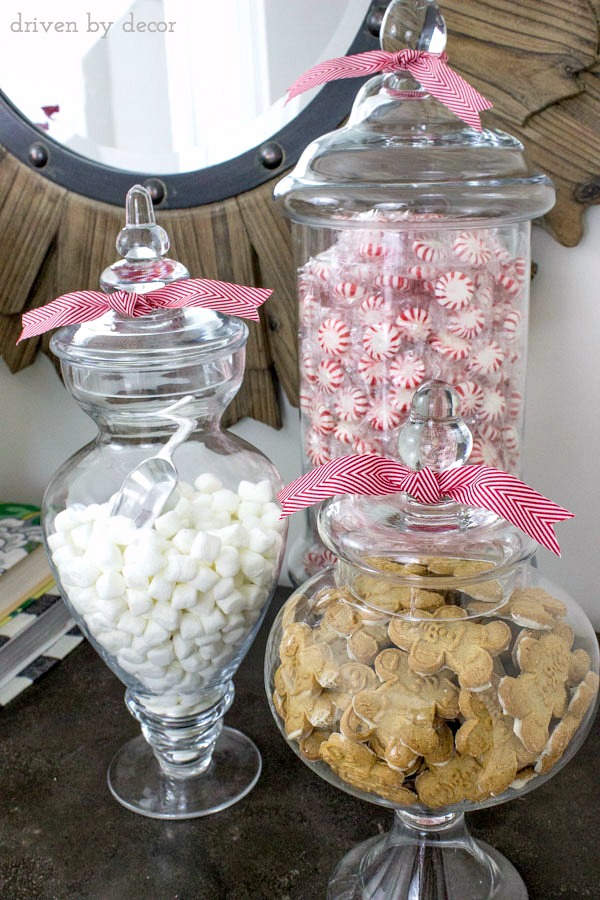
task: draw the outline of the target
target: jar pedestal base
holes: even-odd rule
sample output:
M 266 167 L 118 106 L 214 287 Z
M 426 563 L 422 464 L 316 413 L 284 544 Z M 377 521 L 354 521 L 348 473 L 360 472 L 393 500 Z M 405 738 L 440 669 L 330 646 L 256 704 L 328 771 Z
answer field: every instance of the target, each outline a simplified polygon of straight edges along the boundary
M 151 818 L 174 820 L 194 818 L 212 814 L 231 806 L 249 793 L 257 782 L 262 769 L 262 759 L 256 745 L 240 731 L 224 726 L 215 745 L 210 765 L 205 772 L 187 777 L 172 777 L 163 772 L 151 747 L 141 734 L 128 742 L 117 752 L 110 765 L 107 777 L 109 789 L 117 801 L 129 810 Z
M 449 827 L 416 829 L 403 823 L 397 812 L 395 826 L 389 833 L 372 838 L 360 844 L 342 858 L 333 873 L 328 885 L 327 900 L 467 900 L 527 900 L 528 892 L 521 877 L 510 861 L 488 844 L 473 839 L 466 828 L 463 816 L 452 817 Z

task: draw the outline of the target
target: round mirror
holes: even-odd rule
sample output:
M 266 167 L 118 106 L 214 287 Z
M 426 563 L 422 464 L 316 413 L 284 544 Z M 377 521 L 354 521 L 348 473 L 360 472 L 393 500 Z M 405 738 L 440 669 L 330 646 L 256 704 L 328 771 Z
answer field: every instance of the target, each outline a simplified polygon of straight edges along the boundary
M 50 6 L 43 0 L 26 0 L 18 10 L 7 5 L 0 13 L 1 50 L 0 63 L 4 96 L 0 113 L 0 141 L 17 156 L 63 186 L 92 198 L 120 204 L 127 188 L 135 181 L 148 182 L 156 203 L 165 208 L 189 207 L 219 200 L 254 187 L 295 162 L 303 147 L 315 136 L 339 124 L 359 86 L 356 80 L 333 83 L 285 103 L 287 89 L 296 77 L 318 61 L 376 47 L 377 24 L 387 3 L 352 0 L 222 0 L 217 6 L 195 0 L 98 0 L 84 9 L 62 0 Z

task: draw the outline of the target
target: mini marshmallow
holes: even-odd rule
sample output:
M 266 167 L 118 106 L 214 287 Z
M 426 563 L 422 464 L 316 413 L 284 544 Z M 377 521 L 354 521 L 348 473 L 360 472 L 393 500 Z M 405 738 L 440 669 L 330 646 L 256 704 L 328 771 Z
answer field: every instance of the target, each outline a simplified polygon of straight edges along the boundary
M 174 509 L 174 511 L 182 524 L 189 526 L 193 520 L 194 509 L 192 503 L 191 498 L 181 497 Z
M 145 619 L 141 616 L 134 616 L 128 608 L 119 618 L 117 624 L 117 628 L 133 636 L 140 636 L 144 633 L 147 623 Z
M 188 642 L 204 635 L 204 629 L 202 621 L 197 616 L 190 612 L 184 611 L 181 613 L 179 631 L 182 638 Z
M 197 656 L 202 660 L 206 661 L 206 663 L 211 663 L 217 653 L 222 652 L 221 650 L 222 644 L 219 642 L 218 644 L 212 643 L 202 647 L 199 647 Z
M 175 656 L 173 646 L 171 641 L 167 641 L 162 644 L 157 645 L 149 649 L 147 654 L 148 660 L 154 664 L 162 667 L 166 667 L 173 661 Z
M 101 574 L 100 569 L 80 557 L 69 561 L 62 566 L 61 571 L 61 575 L 63 582 L 66 586 L 87 587 L 95 584 Z
M 201 671 L 206 666 L 204 661 L 199 654 L 187 657 L 181 660 L 180 663 L 183 670 L 189 673 L 196 673 Z
M 222 577 L 207 594 L 207 599 L 210 599 L 214 603 L 229 595 L 235 588 L 235 582 L 233 577 Z
M 180 611 L 172 606 L 169 602 L 161 600 L 155 604 L 152 613 L 152 621 L 168 631 L 174 631 L 178 628 L 180 620 Z
M 240 559 L 238 551 L 234 547 L 228 546 L 224 546 L 219 553 L 214 562 L 214 566 L 217 573 L 224 577 L 233 576 L 240 570 Z
M 58 513 L 54 521 L 54 527 L 58 532 L 69 533 L 74 528 L 80 524 L 80 519 L 77 513 L 70 507 L 69 507 L 59 513 Z
M 259 517 L 262 513 L 262 504 L 255 501 L 244 500 L 240 502 L 237 513 L 240 520 L 244 520 L 249 517 Z
M 200 565 L 198 568 L 196 576 L 190 583 L 195 589 L 201 592 L 206 592 L 216 585 L 219 580 L 219 576 L 210 566 Z
M 210 613 L 202 616 L 202 625 L 206 634 L 214 634 L 218 633 L 227 621 L 226 617 L 219 608 L 215 607 L 215 609 Z
M 268 591 L 264 589 L 264 588 L 254 584 L 249 584 L 241 587 L 240 592 L 244 598 L 246 607 L 252 610 L 262 608 L 268 596 Z
M 201 531 L 196 536 L 189 552 L 192 558 L 204 563 L 212 563 L 216 558 L 221 548 L 221 540 L 220 536 Z
M 137 617 L 148 614 L 152 610 L 153 606 L 152 600 L 146 591 L 129 588 L 126 591 L 125 598 L 130 611 L 133 616 Z
M 173 640 L 173 647 L 176 657 L 180 660 L 187 658 L 195 651 L 196 647 L 195 643 L 191 640 L 185 640 L 180 633 L 174 635 Z
M 149 584 L 149 579 L 147 575 L 141 573 L 137 567 L 133 564 L 127 563 L 123 568 L 122 572 L 127 588 L 144 591 L 147 591 Z
M 194 579 L 197 572 L 198 565 L 196 561 L 190 557 L 171 549 L 167 555 L 167 563 L 162 573 L 161 573 L 164 578 L 175 583 L 180 582 L 188 582 Z
M 214 475 L 210 473 L 203 473 L 196 478 L 194 483 L 196 490 L 202 493 L 212 493 L 223 488 L 222 482 Z
M 228 614 L 228 619 L 227 624 L 222 628 L 223 634 L 225 634 L 233 630 L 233 629 L 243 625 L 245 629 L 246 621 L 245 616 L 241 613 L 234 613 Z
M 58 569 L 62 572 L 62 569 L 69 563 L 77 558 L 75 550 L 70 543 L 66 543 L 54 552 L 52 558 L 54 563 Z
M 66 535 L 61 532 L 56 532 L 48 536 L 47 541 L 49 549 L 53 552 L 57 550 L 61 547 L 68 545 L 68 539 Z
M 70 533 L 70 540 L 77 549 L 84 551 L 88 546 L 92 532 L 92 523 L 84 523 L 73 528 Z
M 222 546 L 235 547 L 235 548 L 246 547 L 248 543 L 249 537 L 248 533 L 245 527 L 239 523 L 235 523 L 223 528 L 219 529 L 217 534 L 221 541 Z
M 267 564 L 263 556 L 260 554 L 248 549 L 240 549 L 239 554 L 241 571 L 249 578 L 254 578 L 262 575 Z
M 174 587 L 174 582 L 167 580 L 162 574 L 158 574 L 151 578 L 148 589 L 148 593 L 151 598 L 161 602 L 166 603 L 170 600 Z
M 132 519 L 121 515 L 117 516 L 111 516 L 108 522 L 112 541 L 116 544 L 122 546 L 130 544 L 136 537 L 138 532 Z
M 197 601 L 197 589 L 190 584 L 178 584 L 174 587 L 171 599 L 171 604 L 173 608 L 178 610 L 185 609 L 189 609 L 196 605 Z
M 116 571 L 107 571 L 102 573 L 96 582 L 96 590 L 99 597 L 103 600 L 108 600 L 114 598 L 124 596 L 126 588 L 125 581 L 122 575 Z
M 228 632 L 223 632 L 223 642 L 228 645 L 234 645 L 241 641 L 241 640 L 247 633 L 247 629 L 244 625 L 244 627 L 239 627 Z
M 105 631 L 97 638 L 100 644 L 111 654 L 117 654 L 122 650 L 130 646 L 132 639 L 131 634 L 116 629 L 109 631 Z
M 250 529 L 249 533 L 247 548 L 256 553 L 263 554 L 272 547 L 275 542 L 276 534 L 272 531 L 264 531 L 261 527 Z
M 142 638 L 147 649 L 165 642 L 169 637 L 169 631 L 163 627 L 157 622 L 153 620 L 149 620 Z
M 238 590 L 234 590 L 227 596 L 217 601 L 216 604 L 223 613 L 228 616 L 234 613 L 238 613 L 245 608 L 246 603 L 243 594 Z
M 266 480 L 256 483 L 245 481 L 240 481 L 238 489 L 238 494 L 242 500 L 253 501 L 259 503 L 266 503 L 273 500 L 274 497 L 272 484 Z
M 190 528 L 183 528 L 177 532 L 172 539 L 173 546 L 183 554 L 189 554 L 192 546 L 196 537 L 196 531 Z
M 131 648 L 123 648 L 118 655 L 119 662 L 124 661 L 130 664 L 138 666 L 144 662 L 145 658 L 141 653 L 137 652 Z
M 181 523 L 179 518 L 175 511 L 171 510 L 158 517 L 154 523 L 154 527 L 160 536 L 168 539 L 173 537 L 181 528 Z
M 240 499 L 238 495 L 232 491 L 224 488 L 214 492 L 212 496 L 212 508 L 216 510 L 222 510 L 230 513 L 236 513 L 240 503 Z

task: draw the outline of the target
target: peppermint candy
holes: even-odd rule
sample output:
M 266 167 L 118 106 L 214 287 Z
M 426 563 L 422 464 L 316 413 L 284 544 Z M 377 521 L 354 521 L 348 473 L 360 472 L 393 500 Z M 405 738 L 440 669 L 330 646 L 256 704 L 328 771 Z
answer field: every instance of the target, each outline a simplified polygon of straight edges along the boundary
M 351 423 L 355 423 L 359 421 L 364 417 L 368 410 L 369 402 L 367 395 L 359 389 L 355 388 L 348 391 L 339 392 L 336 398 L 334 406 L 335 413 L 342 422 Z
M 483 309 L 488 309 L 493 306 L 494 300 L 494 294 L 492 289 L 489 285 L 485 285 L 478 288 L 476 296 L 477 304 Z
M 335 420 L 333 414 L 327 407 L 322 404 L 318 404 L 312 411 L 310 417 L 311 425 L 315 433 L 320 435 L 333 433 L 335 426 Z
M 513 425 L 507 425 L 502 428 L 502 438 L 504 445 L 509 452 L 514 452 L 518 450 L 520 442 L 517 430 Z
M 387 399 L 395 411 L 403 415 L 410 411 L 414 390 L 396 386 L 389 387 L 387 394 Z
M 453 252 L 462 261 L 474 266 L 481 266 L 488 262 L 491 257 L 491 252 L 480 237 L 470 232 L 462 232 L 456 239 L 453 244 Z
M 436 267 L 419 264 L 407 266 L 406 271 L 407 275 L 414 281 L 427 281 L 435 278 L 438 273 Z
M 367 417 L 367 422 L 374 430 L 382 432 L 396 428 L 400 423 L 402 418 L 397 409 L 391 406 L 386 401 L 382 401 L 373 405 Z
M 517 336 L 522 319 L 521 313 L 516 310 L 513 310 L 507 314 L 502 323 L 502 329 L 507 340 L 514 340 Z
M 321 465 L 329 461 L 331 457 L 328 447 L 321 435 L 310 430 L 306 435 L 304 444 L 306 456 L 311 463 L 315 466 Z
M 317 367 L 316 361 L 308 351 L 304 351 L 301 356 L 301 372 L 304 380 L 311 384 L 315 384 L 318 380 Z
M 379 454 L 381 451 L 381 447 L 377 442 L 365 440 L 364 438 L 356 438 L 353 443 L 353 448 L 354 452 L 361 455 L 374 453 Z
M 457 271 L 450 271 L 436 280 L 434 290 L 434 295 L 438 303 L 446 309 L 454 311 L 463 309 L 468 306 L 474 294 L 475 288 L 475 284 L 465 273 Z
M 482 421 L 486 422 L 497 423 L 504 415 L 506 411 L 506 400 L 503 394 L 495 389 L 485 391 L 479 414 Z
M 299 406 L 302 412 L 309 413 L 312 408 L 313 399 L 312 394 L 305 390 L 299 390 Z
M 422 238 L 413 242 L 412 247 L 415 254 L 419 259 L 427 263 L 441 263 L 445 261 L 448 255 L 446 245 L 441 241 L 430 238 Z
M 496 445 L 500 438 L 500 432 L 498 428 L 489 422 L 481 422 L 478 429 L 479 434 L 484 441 Z
M 505 291 L 509 296 L 514 297 L 518 296 L 521 290 L 521 283 L 515 278 L 502 272 L 497 278 L 497 282 Z
M 367 241 L 361 243 L 358 248 L 358 255 L 366 259 L 378 259 L 384 257 L 386 254 L 386 250 L 383 243 Z
M 399 291 L 406 291 L 410 290 L 412 284 L 410 279 L 399 275 L 383 274 L 379 274 L 375 280 L 376 287 L 387 288 Z
M 422 359 L 409 352 L 399 355 L 391 362 L 389 372 L 390 378 L 393 384 L 397 387 L 408 389 L 414 389 L 424 381 L 426 369 Z
M 353 302 L 361 299 L 365 296 L 366 292 L 365 288 L 355 282 L 344 281 L 336 284 L 334 288 L 334 294 L 339 298 L 344 300 Z
M 469 416 L 477 414 L 481 408 L 484 398 L 484 392 L 481 386 L 475 382 L 470 380 L 466 380 L 456 385 L 455 389 L 460 398 L 460 402 L 461 412 L 465 415 Z
M 317 369 L 317 378 L 318 382 L 326 393 L 333 393 L 340 388 L 344 380 L 344 368 L 338 360 L 333 358 L 326 358 L 319 363 Z
M 363 300 L 360 305 L 360 321 L 366 325 L 376 324 L 381 322 L 389 313 L 389 308 L 383 296 L 379 295 L 370 295 Z
M 317 340 L 323 352 L 329 356 L 335 357 L 343 354 L 349 349 L 351 342 L 351 334 L 348 325 L 341 319 L 334 317 L 330 317 L 322 321 L 317 332 Z
M 481 438 L 477 437 L 473 440 L 472 448 L 468 462 L 472 464 L 478 464 L 495 467 L 498 467 L 500 463 L 499 453 L 493 445 Z
M 486 319 L 485 315 L 481 309 L 473 306 L 470 306 L 449 318 L 447 328 L 449 332 L 463 338 L 468 339 L 475 337 L 483 331 L 485 325 Z
M 433 329 L 433 324 L 431 316 L 426 309 L 417 307 L 410 307 L 400 311 L 395 321 L 400 331 L 402 339 L 414 343 L 425 342 L 429 337 Z
M 488 375 L 498 371 L 502 366 L 505 354 L 499 344 L 495 341 L 490 341 L 487 345 L 478 350 L 473 354 L 468 367 L 471 372 L 484 375 Z
M 312 549 L 305 552 L 302 557 L 305 570 L 309 576 L 315 575 L 323 569 L 328 567 L 336 562 L 336 558 L 334 554 L 326 548 L 321 549 Z
M 435 338 L 431 340 L 430 345 L 435 351 L 450 360 L 455 361 L 460 361 L 466 359 L 469 355 L 471 351 L 471 344 L 464 339 L 446 332 L 442 332 Z
M 377 361 L 393 357 L 399 350 L 401 343 L 401 332 L 397 325 L 387 322 L 383 322 L 376 324 L 370 325 L 365 329 L 362 340 L 363 346 L 368 356 Z
M 382 363 L 369 356 L 363 356 L 358 359 L 357 369 L 360 376 L 368 386 L 373 387 L 384 382 L 387 375 L 386 366 Z
M 302 294 L 300 301 L 300 316 L 302 323 L 306 326 L 310 326 L 318 317 L 320 310 L 320 304 L 316 296 L 312 293 Z
M 512 391 L 508 398 L 508 402 L 507 409 L 509 417 L 513 419 L 517 419 L 521 416 L 523 408 L 523 403 L 524 399 L 522 393 L 516 391 Z
M 351 446 L 355 437 L 355 432 L 353 428 L 346 423 L 340 421 L 336 426 L 333 433 L 334 438 L 341 443 Z

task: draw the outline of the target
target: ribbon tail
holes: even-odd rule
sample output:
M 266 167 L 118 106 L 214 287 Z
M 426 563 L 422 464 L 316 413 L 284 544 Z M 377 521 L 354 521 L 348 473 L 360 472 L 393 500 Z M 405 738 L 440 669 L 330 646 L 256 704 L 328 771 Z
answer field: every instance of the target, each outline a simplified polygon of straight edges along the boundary
M 288 516 L 295 512 L 338 494 L 350 493 L 372 495 L 383 495 L 404 489 L 402 480 L 415 473 L 395 461 L 373 454 L 342 456 L 317 467 L 288 485 L 278 493 L 277 497 L 282 507 L 281 517 Z
M 407 64 L 407 68 L 429 93 L 445 105 L 457 116 L 478 131 L 482 130 L 479 112 L 492 108 L 493 104 L 484 97 L 453 69 L 441 57 L 423 56 Z
M 363 77 L 383 71 L 389 64 L 393 54 L 385 51 L 369 51 L 344 57 L 333 58 L 317 64 L 308 70 L 294 82 L 288 90 L 287 102 L 306 91 L 331 81 L 353 77 Z
M 185 281 L 172 283 L 159 292 L 164 299 L 164 305 L 170 308 L 180 308 L 185 306 L 209 308 L 225 314 L 246 318 L 256 321 L 260 320 L 257 310 L 273 293 L 271 289 L 248 287 L 236 284 L 208 279 L 191 279 Z
M 79 291 L 60 296 L 42 307 L 35 308 L 23 314 L 22 319 L 23 328 L 17 344 L 28 338 L 39 335 L 51 329 L 71 324 L 77 324 L 95 319 L 105 314 L 110 309 L 105 295 L 95 291 Z
M 441 474 L 442 488 L 451 498 L 463 503 L 488 509 L 496 513 L 519 528 L 547 549 L 560 557 L 560 548 L 553 528 L 554 524 L 574 517 L 573 513 L 555 503 L 512 475 L 490 467 L 466 467 L 460 470 L 450 470 Z

